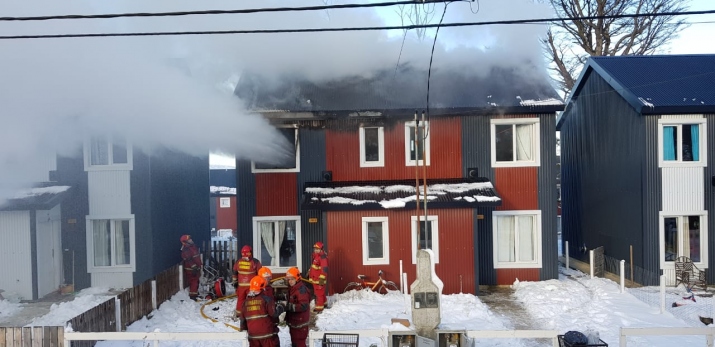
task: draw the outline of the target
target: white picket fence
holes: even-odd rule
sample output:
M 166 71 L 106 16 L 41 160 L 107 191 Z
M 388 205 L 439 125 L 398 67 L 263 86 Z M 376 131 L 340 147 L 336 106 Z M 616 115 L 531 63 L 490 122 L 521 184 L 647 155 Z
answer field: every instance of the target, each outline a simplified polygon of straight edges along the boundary
M 159 347 L 159 341 L 239 341 L 243 347 L 248 347 L 247 332 L 239 332 L 234 332 L 65 332 L 64 337 L 64 347 L 71 347 L 71 341 L 153 341 L 153 347 Z

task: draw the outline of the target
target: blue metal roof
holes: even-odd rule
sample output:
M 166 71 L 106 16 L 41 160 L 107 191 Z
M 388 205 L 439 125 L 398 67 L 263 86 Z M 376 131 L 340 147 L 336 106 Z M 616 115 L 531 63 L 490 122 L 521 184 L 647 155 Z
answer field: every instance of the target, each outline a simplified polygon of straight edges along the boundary
M 715 113 L 715 54 L 706 55 L 672 55 L 638 56 L 592 57 L 588 61 L 571 97 L 578 98 L 585 78 L 590 72 L 594 71 L 600 75 L 628 102 L 641 114 L 658 114 Z

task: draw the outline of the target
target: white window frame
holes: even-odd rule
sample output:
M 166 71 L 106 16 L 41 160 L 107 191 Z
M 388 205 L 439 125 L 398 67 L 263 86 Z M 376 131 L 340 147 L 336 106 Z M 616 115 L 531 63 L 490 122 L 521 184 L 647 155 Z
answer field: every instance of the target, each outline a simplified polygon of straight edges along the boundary
M 294 216 L 267 216 L 253 217 L 253 256 L 257 259 L 261 260 L 261 249 L 258 223 L 261 222 L 296 221 L 296 231 L 295 229 L 296 237 L 296 265 L 299 269 L 303 269 L 302 262 L 302 247 L 301 218 L 299 215 Z M 273 266 L 262 264 L 262 266 L 268 267 L 273 272 L 285 272 L 293 266 L 284 267 L 278 266 Z
M 360 157 L 360 167 L 384 167 L 385 158 L 384 157 L 385 150 L 384 149 L 384 127 L 380 126 L 361 126 L 359 130 Z M 379 161 L 366 161 L 365 144 L 365 128 L 378 128 L 378 143 Z
M 131 142 L 127 139 L 126 141 L 127 159 L 127 163 L 113 164 L 113 140 L 112 136 L 103 136 L 107 139 L 109 158 L 110 164 L 103 165 L 99 164 L 91 164 L 91 147 L 92 139 L 90 138 L 85 139 L 83 151 L 84 161 L 84 167 L 85 171 L 101 171 L 124 170 L 133 170 L 133 147 Z
M 294 144 L 295 142 L 295 159 L 296 167 L 288 169 L 260 169 L 256 168 L 255 162 L 251 160 L 251 173 L 283 173 L 296 172 L 300 172 L 300 151 L 299 132 L 299 128 L 295 127 L 291 127 L 295 132 Z
M 411 160 L 410 155 L 410 136 L 415 133 L 411 128 L 416 126 L 415 121 L 405 122 L 404 128 L 405 130 L 405 165 L 410 166 L 423 165 L 423 161 L 426 161 L 426 166 L 430 166 L 430 142 L 431 134 L 429 121 L 424 122 L 420 121 L 420 127 L 424 123 L 425 127 L 424 131 L 427 135 L 424 141 L 425 141 L 424 147 L 425 153 L 425 160 Z
M 363 265 L 387 265 L 390 263 L 389 246 L 389 228 L 388 217 L 362 217 L 362 243 Z M 366 225 L 370 222 L 382 222 L 383 258 L 369 258 L 368 226 Z
M 698 117 L 699 118 L 692 117 L 694 118 L 658 119 L 658 159 L 659 167 L 703 167 L 707 166 L 707 122 L 706 118 Z M 694 124 L 699 125 L 699 142 L 700 147 L 699 152 L 700 159 L 697 161 L 682 161 L 682 126 Z M 666 126 L 677 126 L 677 137 L 680 141 L 678 148 L 680 149 L 676 154 L 676 161 L 664 161 L 663 144 L 663 128 Z
M 432 223 L 432 249 L 434 256 L 434 260 L 435 264 L 439 263 L 439 219 L 437 215 L 427 215 L 427 221 Z M 417 239 L 417 224 L 418 216 L 411 216 L 411 237 L 412 263 L 416 265 L 417 246 L 418 248 Z M 420 214 L 419 221 L 425 221 L 425 216 Z
M 696 262 L 694 263 L 698 268 L 703 269 L 709 268 L 708 243 L 708 236 L 709 232 L 708 227 L 708 211 L 701 210 L 699 211 L 687 211 L 669 212 L 659 211 L 659 257 L 661 269 L 674 269 L 674 261 L 665 261 L 665 242 L 664 219 L 672 217 L 679 218 L 679 222 L 681 217 L 688 216 L 700 216 L 701 246 L 701 257 L 700 262 Z M 684 245 L 680 244 L 677 246 L 681 247 Z
M 87 269 L 89 273 L 103 273 L 107 272 L 112 273 L 121 272 L 123 273 L 136 271 L 136 250 L 135 227 L 135 217 L 133 213 L 129 215 L 125 215 L 103 216 L 99 215 L 93 216 L 86 216 Z M 130 264 L 125 265 L 95 266 L 94 263 L 93 220 L 109 220 L 113 221 L 120 220 L 129 220 L 130 254 Z M 114 237 L 110 237 L 112 252 L 114 252 L 115 247 L 113 246 L 115 239 Z M 114 253 L 112 253 L 111 262 L 115 261 Z
M 509 211 L 492 211 L 493 220 L 492 225 L 493 239 L 493 260 L 494 268 L 542 268 L 542 214 L 541 210 L 513 210 Z M 527 216 L 534 216 L 534 230 L 536 234 L 534 238 L 535 250 L 535 262 L 498 262 L 498 241 L 496 217 L 501 216 Z M 519 248 L 518 237 L 518 233 L 514 233 L 516 238 L 515 244 L 515 248 Z
M 231 206 L 231 202 L 230 197 L 220 197 L 219 200 L 219 204 L 220 208 L 230 208 Z
M 536 167 L 540 166 L 540 119 L 536 118 L 513 118 L 511 119 L 491 119 L 490 124 L 490 129 L 491 137 L 490 142 L 491 146 L 491 161 L 492 167 Z M 514 129 L 514 137 L 513 141 L 514 157 L 514 161 L 497 161 L 496 148 L 496 125 L 519 125 L 522 124 L 532 124 L 532 136 L 533 160 L 529 161 L 516 161 L 516 140 L 517 138 L 515 126 Z

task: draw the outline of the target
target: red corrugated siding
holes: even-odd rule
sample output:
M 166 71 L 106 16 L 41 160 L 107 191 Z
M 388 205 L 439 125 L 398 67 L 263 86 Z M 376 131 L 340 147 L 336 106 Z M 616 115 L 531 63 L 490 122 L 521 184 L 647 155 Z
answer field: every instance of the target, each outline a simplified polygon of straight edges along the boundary
M 399 284 L 399 261 L 403 260 L 403 269 L 408 275 L 408 285 L 415 280 L 416 271 L 411 259 L 411 216 L 415 215 L 415 210 L 407 210 L 391 211 L 352 211 L 327 213 L 327 224 L 329 244 L 330 278 L 331 292 L 342 292 L 347 283 L 356 280 L 357 274 L 366 274 L 369 280 L 376 280 L 378 270 L 385 272 L 384 278 Z M 444 293 L 475 293 L 473 234 L 473 212 L 467 209 L 437 209 L 428 211 L 428 215 L 438 215 L 440 263 L 436 264 L 436 273 L 444 284 Z M 390 265 L 362 265 L 362 216 L 385 216 L 389 218 Z
M 297 206 L 297 173 L 261 173 L 255 175 L 256 197 L 256 216 L 277 216 L 298 215 Z
M 520 281 L 540 281 L 540 269 L 528 268 L 530 269 L 497 269 L 497 285 L 512 285 L 517 278 Z
M 495 175 L 494 184 L 497 191 L 502 200 L 502 205 L 497 208 L 497 210 L 534 210 L 538 209 L 538 190 L 537 167 L 517 167 L 515 168 L 494 168 Z
M 220 198 L 216 199 L 216 225 L 218 229 L 228 229 L 237 230 L 237 213 L 238 209 L 236 203 L 236 197 L 231 195 L 230 200 L 230 208 L 220 208 Z
M 360 168 L 359 135 L 358 130 L 343 131 L 331 130 L 326 131 L 326 140 L 327 170 L 333 171 L 333 181 L 385 180 L 415 178 L 415 166 L 405 166 L 405 140 L 404 121 L 391 127 L 385 127 L 385 167 L 365 168 Z M 461 130 L 461 121 L 457 117 L 434 119 L 430 122 L 430 164 L 427 168 L 427 175 L 431 178 L 455 178 L 462 177 Z M 420 166 L 420 177 L 424 175 Z

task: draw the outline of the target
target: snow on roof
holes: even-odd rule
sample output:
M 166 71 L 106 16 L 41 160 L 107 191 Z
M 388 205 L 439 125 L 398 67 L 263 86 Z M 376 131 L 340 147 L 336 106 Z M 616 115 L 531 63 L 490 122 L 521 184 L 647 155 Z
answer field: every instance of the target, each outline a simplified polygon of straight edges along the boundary
M 43 187 L 33 188 L 26 190 L 20 192 L 15 195 L 14 199 L 23 199 L 46 194 L 58 194 L 67 191 L 71 186 L 51 186 L 49 187 Z
M 520 105 L 523 106 L 553 106 L 564 105 L 564 102 L 560 100 L 555 98 L 551 98 L 540 100 L 535 100 L 531 99 L 525 100 L 521 100 L 518 96 L 517 99 L 520 99 Z
M 210 193 L 215 194 L 236 195 L 236 188 L 221 186 L 210 186 Z

